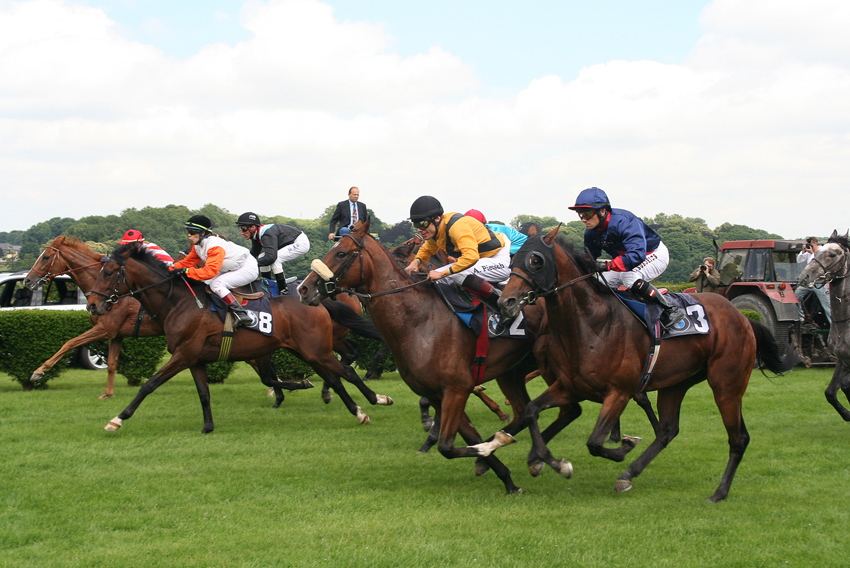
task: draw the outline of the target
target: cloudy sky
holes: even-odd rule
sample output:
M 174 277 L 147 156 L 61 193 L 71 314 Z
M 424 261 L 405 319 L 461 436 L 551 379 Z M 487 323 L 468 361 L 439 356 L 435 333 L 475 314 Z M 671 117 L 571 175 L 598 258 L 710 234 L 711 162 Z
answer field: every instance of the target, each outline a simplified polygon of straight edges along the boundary
M 410 203 L 422 193 L 437 196 L 447 210 L 481 209 L 488 217 L 508 221 L 519 213 L 574 219 L 567 209 L 581 189 L 595 185 L 606 190 L 613 204 L 645 217 L 663 213 L 703 218 L 713 228 L 727 221 L 765 229 L 791 239 L 850 228 L 847 186 L 850 174 L 850 3 L 845 0 L 599 0 L 539 0 L 432 0 L 417 3 L 386 0 L 0 0 L 0 231 L 23 229 L 49 218 L 117 214 L 129 207 L 214 204 L 233 211 L 313 219 L 357 184 L 363 201 L 386 223 L 407 218 Z

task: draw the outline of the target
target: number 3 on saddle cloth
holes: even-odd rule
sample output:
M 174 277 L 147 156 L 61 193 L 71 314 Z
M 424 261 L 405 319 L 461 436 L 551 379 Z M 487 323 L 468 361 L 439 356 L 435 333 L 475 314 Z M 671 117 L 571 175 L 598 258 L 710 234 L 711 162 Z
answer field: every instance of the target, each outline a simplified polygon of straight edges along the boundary
M 476 386 L 480 385 L 484 379 L 489 338 L 497 338 L 526 339 L 526 322 L 522 311 L 517 318 L 504 324 L 500 321 L 501 315 L 487 307 L 480 299 L 465 290 L 454 285 L 434 285 L 448 307 L 472 330 L 476 338 L 476 350 L 473 362 L 473 371 Z
M 712 330 L 704 308 L 692 295 L 681 293 L 668 293 L 663 296 L 673 305 L 683 308 L 687 316 L 662 333 L 662 328 L 660 324 L 661 306 L 654 304 L 646 304 L 635 299 L 629 291 L 619 290 L 615 293 L 630 310 L 638 316 L 646 326 L 652 340 L 652 346 L 644 368 L 638 388 L 638 392 L 642 392 L 646 387 L 650 379 L 659 354 L 661 338 L 665 339 L 694 334 L 707 334 Z

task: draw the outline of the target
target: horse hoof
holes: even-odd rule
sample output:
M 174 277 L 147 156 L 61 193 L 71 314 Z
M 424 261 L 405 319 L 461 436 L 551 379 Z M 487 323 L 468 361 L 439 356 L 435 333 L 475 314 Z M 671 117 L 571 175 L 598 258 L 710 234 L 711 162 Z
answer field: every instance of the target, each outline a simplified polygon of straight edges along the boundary
M 544 468 L 545 464 L 544 462 L 538 460 L 528 465 L 529 472 L 532 477 L 537 477 L 541 473 Z
M 558 467 L 555 468 L 563 477 L 567 479 L 571 478 L 573 472 L 573 468 L 572 464 L 568 461 L 563 459 L 558 462 Z
M 201 432 L 202 434 L 206 434 L 211 433 L 214 429 L 215 428 L 211 426 L 209 427 L 204 427 Z
M 508 414 L 506 414 L 500 417 L 501 421 L 506 423 L 511 421 L 511 416 Z
M 376 399 L 376 404 L 379 405 L 383 405 L 388 406 L 393 405 L 393 401 L 391 397 L 384 395 L 376 395 L 377 401 Z
M 509 490 L 506 492 L 509 494 L 513 494 L 517 495 L 522 494 L 522 488 L 518 487 L 513 488 L 515 489 Z
M 38 382 L 42 380 L 44 375 L 42 374 L 44 373 L 39 373 L 35 372 L 37 373 L 33 373 L 29 379 L 30 382 Z
M 113 398 L 114 394 L 110 393 L 105 393 L 98 397 L 99 400 L 110 399 L 108 398 Z
M 636 446 L 642 439 L 641 437 L 625 435 L 622 436 L 622 441 L 625 443 L 630 443 L 634 446 Z
M 358 405 L 357 409 L 356 416 L 360 424 L 370 424 L 370 420 L 368 416 L 362 412 L 361 408 Z
M 329 404 L 333 397 L 331 393 L 327 392 L 328 393 L 323 392 L 322 395 L 322 399 L 325 404 Z
M 314 384 L 309 380 L 305 378 L 302 382 L 302 385 L 303 389 L 307 389 L 314 388 Z
M 122 420 L 117 417 L 111 420 L 104 428 L 107 431 L 117 431 L 122 425 Z
M 475 465 L 475 473 L 476 477 L 480 477 L 487 473 L 491 469 L 489 465 L 483 460 L 476 460 Z
M 630 480 L 617 479 L 615 486 L 615 491 L 618 493 L 622 493 L 628 491 L 632 489 L 632 484 Z
M 269 397 L 275 397 L 274 388 L 270 387 L 268 390 L 267 395 Z
M 434 423 L 433 418 L 425 419 L 422 423 L 423 428 L 425 432 L 430 432 L 431 428 L 432 428 Z

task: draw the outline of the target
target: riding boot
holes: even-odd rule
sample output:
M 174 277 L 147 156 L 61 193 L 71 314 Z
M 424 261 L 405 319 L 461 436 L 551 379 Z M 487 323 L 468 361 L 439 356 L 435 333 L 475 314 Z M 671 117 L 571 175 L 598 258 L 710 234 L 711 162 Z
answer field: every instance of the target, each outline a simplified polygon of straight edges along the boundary
M 660 322 L 664 329 L 669 329 L 678 322 L 686 317 L 685 311 L 681 308 L 671 305 L 665 297 L 650 283 L 639 278 L 631 287 L 631 291 L 639 298 L 648 303 L 653 303 L 661 307 L 663 311 L 660 317 Z
M 468 275 L 460 285 L 465 289 L 473 293 L 488 305 L 492 309 L 498 312 L 498 308 L 497 303 L 501 295 L 501 291 L 493 286 L 493 284 L 476 275 Z
M 228 293 L 223 299 L 228 305 L 234 317 L 233 328 L 235 329 L 240 326 L 250 324 L 252 323 L 252 318 L 245 310 L 243 306 L 236 299 L 232 293 Z
M 282 272 L 275 275 L 276 282 L 278 287 L 279 295 L 289 295 L 288 286 L 286 280 L 285 274 Z

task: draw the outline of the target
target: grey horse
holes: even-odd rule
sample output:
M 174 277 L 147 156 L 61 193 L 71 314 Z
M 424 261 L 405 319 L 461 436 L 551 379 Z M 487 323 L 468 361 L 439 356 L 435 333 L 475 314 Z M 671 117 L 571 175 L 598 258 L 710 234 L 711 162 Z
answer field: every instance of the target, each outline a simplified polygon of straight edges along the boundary
M 847 232 L 841 237 L 834 230 L 827 243 L 820 247 L 812 260 L 803 271 L 797 285 L 811 288 L 829 285 L 830 291 L 832 321 L 828 342 L 830 347 L 838 359 L 832 379 L 825 392 L 825 396 L 845 421 L 850 421 L 850 411 L 841 404 L 836 396 L 839 388 L 850 401 L 850 373 L 845 372 L 845 368 L 850 369 L 850 283 L 847 278 L 850 273 L 850 245 Z

